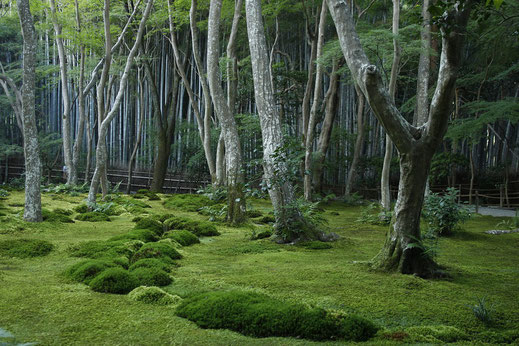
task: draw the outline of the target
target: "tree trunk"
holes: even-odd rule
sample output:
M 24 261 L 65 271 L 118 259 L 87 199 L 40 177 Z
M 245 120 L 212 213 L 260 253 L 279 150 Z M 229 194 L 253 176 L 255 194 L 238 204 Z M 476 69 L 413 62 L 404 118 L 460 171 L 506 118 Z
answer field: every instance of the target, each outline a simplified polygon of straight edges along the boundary
M 281 124 L 275 102 L 271 79 L 270 64 L 268 56 L 261 11 L 261 0 L 246 0 L 246 8 L 247 28 L 253 75 L 255 98 L 262 134 L 263 143 L 264 175 L 268 187 L 270 197 L 273 205 L 276 221 L 274 226 L 275 236 L 279 242 L 292 242 L 297 240 L 318 237 L 316 230 L 303 217 L 296 203 L 294 188 L 286 179 L 288 170 L 285 159 L 280 151 L 283 146 L 283 137 Z
M 224 138 L 226 163 L 226 184 L 228 191 L 228 199 L 227 222 L 234 224 L 242 223 L 246 217 L 245 214 L 245 196 L 243 192 L 243 186 L 244 182 L 242 168 L 241 147 L 235 119 L 229 107 L 220 81 L 219 64 L 219 42 L 220 20 L 222 0 L 211 1 L 208 23 L 207 66 L 209 87 L 216 113 L 220 122 Z
M 363 148 L 365 127 L 364 124 L 364 114 L 365 98 L 364 96 L 358 87 L 356 87 L 357 94 L 358 98 L 357 109 L 357 136 L 355 144 L 354 153 L 347 179 L 345 189 L 345 196 L 350 196 L 351 191 L 353 182 L 356 175 L 356 171 L 357 167 Z
M 30 11 L 29 0 L 17 0 L 18 10 L 22 30 L 23 44 L 23 84 L 21 89 L 24 142 L 25 168 L 25 199 L 24 220 L 30 222 L 38 222 L 42 221 L 40 184 L 41 184 L 41 163 L 39 154 L 38 137 L 35 116 L 35 92 L 36 72 L 35 74 L 37 45 L 33 17 Z
M 141 141 L 144 121 L 145 112 L 143 107 L 144 105 L 144 84 L 143 80 L 141 76 L 141 68 L 139 67 L 137 74 L 139 90 L 139 123 L 137 131 L 136 136 L 134 147 L 132 151 L 128 165 L 128 180 L 126 190 L 126 194 L 130 194 L 131 189 L 132 185 L 133 174 L 133 170 L 138 149 Z
M 225 169 L 225 147 L 224 134 L 223 130 L 221 130 L 218 141 L 217 145 L 216 160 L 216 177 L 215 184 L 218 186 L 224 186 L 226 178 Z

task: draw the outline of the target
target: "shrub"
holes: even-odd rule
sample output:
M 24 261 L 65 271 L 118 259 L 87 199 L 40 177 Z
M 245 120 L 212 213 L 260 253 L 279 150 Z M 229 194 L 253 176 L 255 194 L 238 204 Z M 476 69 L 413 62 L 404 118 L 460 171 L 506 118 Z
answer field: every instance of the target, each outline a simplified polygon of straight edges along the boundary
M 489 304 L 484 297 L 482 298 L 477 298 L 476 304 L 472 305 L 467 305 L 472 311 L 475 317 L 486 325 L 491 325 L 494 321 L 494 308 L 493 304 Z
M 99 258 L 114 258 L 124 256 L 130 256 L 134 250 L 132 249 L 130 241 L 126 243 L 123 241 L 89 241 L 87 242 L 82 242 L 70 247 L 69 250 L 70 255 L 74 257 Z
M 138 268 L 154 268 L 168 272 L 170 269 L 170 265 L 167 264 L 155 258 L 145 258 L 137 261 L 129 267 L 129 270 L 132 271 Z
M 138 279 L 139 285 L 144 286 L 167 286 L 172 282 L 172 278 L 168 274 L 168 273 L 160 269 L 152 268 L 141 267 L 135 269 L 132 271 L 133 275 Z
M 135 229 L 146 229 L 151 231 L 157 235 L 161 235 L 163 232 L 163 225 L 158 221 L 157 221 L 150 217 L 140 219 L 137 223 L 136 222 Z
M 103 213 L 99 212 L 91 211 L 93 212 L 87 212 L 76 216 L 75 219 L 79 221 L 94 222 L 100 222 L 111 221 L 110 217 Z
M 105 293 L 125 294 L 129 292 L 138 286 L 138 280 L 131 273 L 124 269 L 114 267 L 116 268 L 109 268 L 103 271 L 92 280 L 90 282 L 90 287 L 95 291 Z
M 84 260 L 77 263 L 67 269 L 64 273 L 65 277 L 75 282 L 79 282 L 87 284 L 100 273 L 106 269 L 110 267 L 114 267 L 117 265 L 112 262 L 107 260 Z
M 327 249 L 331 249 L 332 247 L 332 245 L 328 243 L 319 241 L 309 241 L 311 242 L 306 242 L 302 244 L 301 245 L 307 249 L 316 250 Z
M 30 239 L 14 239 L 12 240 L 6 240 L 0 241 L 0 256 L 23 258 L 37 257 L 44 256 L 51 252 L 53 248 L 53 244 L 47 241 L 42 240 Z
M 247 210 L 247 212 L 246 213 L 249 218 L 255 218 L 263 216 L 263 213 L 261 211 L 257 210 Z
M 178 305 L 181 301 L 183 299 L 176 295 L 172 295 L 157 287 L 152 287 L 140 286 L 131 291 L 128 296 L 130 300 L 138 301 L 149 304 L 164 305 Z
M 357 341 L 363 341 L 368 339 L 376 333 L 377 329 L 371 322 L 356 316 L 334 316 L 322 309 L 315 308 L 309 309 L 302 305 L 286 303 L 259 293 L 231 291 L 229 292 L 213 292 L 195 295 L 183 301 L 177 309 L 177 316 L 187 318 L 203 328 L 222 328 L 234 330 L 243 334 L 258 337 L 278 336 L 299 337 L 315 340 L 323 340 L 336 338 Z
M 61 213 L 58 213 L 44 209 L 42 209 L 42 217 L 43 221 L 50 222 L 72 223 L 74 223 L 74 221 L 68 216 Z
M 158 238 L 152 231 L 145 229 L 135 229 L 127 233 L 110 238 L 109 240 L 115 241 L 120 240 L 139 240 L 143 242 L 153 242 L 158 240 Z
M 165 221 L 166 228 L 169 230 L 175 229 L 178 230 L 187 230 L 198 236 L 216 236 L 220 235 L 215 226 L 208 222 L 200 221 L 196 221 L 188 218 L 180 217 L 175 217 L 169 219 Z
M 213 205 L 217 203 L 204 195 L 182 194 L 178 194 L 169 198 L 163 203 L 166 208 L 184 210 L 182 211 L 194 212 L 198 211 L 201 207 Z
M 198 237 L 189 231 L 185 230 L 175 230 L 177 231 L 172 231 L 165 234 L 163 238 L 168 238 L 172 239 L 176 241 L 183 246 L 188 246 L 193 244 L 200 243 Z
M 428 223 L 429 227 L 439 235 L 447 235 L 452 234 L 457 225 L 465 221 L 470 217 L 470 213 L 463 207 L 457 204 L 457 197 L 458 191 L 453 188 L 448 188 L 446 193 L 442 196 L 435 193 L 430 193 L 425 199 L 422 212 L 422 216 Z
M 392 216 L 392 212 L 384 210 L 379 205 L 375 203 L 371 203 L 365 208 L 363 208 L 360 215 L 356 220 L 357 223 L 378 225 L 385 226 L 390 224 Z
M 134 263 L 141 259 L 146 258 L 156 258 L 165 261 L 172 262 L 169 260 L 179 259 L 183 257 L 170 245 L 163 243 L 145 243 L 132 257 L 132 263 Z

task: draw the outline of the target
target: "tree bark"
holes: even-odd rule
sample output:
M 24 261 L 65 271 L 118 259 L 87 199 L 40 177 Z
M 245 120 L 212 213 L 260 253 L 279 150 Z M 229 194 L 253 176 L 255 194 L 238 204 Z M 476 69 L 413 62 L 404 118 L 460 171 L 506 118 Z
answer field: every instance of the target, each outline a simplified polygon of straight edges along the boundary
M 437 83 L 426 124 L 418 129 L 407 122 L 397 109 L 393 100 L 383 85 L 377 66 L 371 65 L 365 54 L 355 29 L 349 7 L 342 0 L 327 0 L 339 37 L 341 48 L 353 77 L 365 95 L 373 111 L 397 147 L 400 157 L 400 171 L 401 177 L 394 219 L 390 228 L 384 248 L 375 259 L 373 264 L 376 268 L 408 274 L 414 274 L 425 277 L 435 276 L 439 273 L 437 266 L 423 247 L 409 245 L 420 241 L 420 232 L 419 223 L 424 191 L 432 156 L 442 140 L 447 128 L 455 86 L 456 75 L 459 65 L 463 32 L 466 27 L 471 5 L 471 1 L 456 5 L 446 13 L 449 23 L 449 31 L 442 30 L 442 49 Z
M 365 98 L 364 96 L 358 87 L 356 87 L 358 103 L 357 101 L 357 136 L 355 144 L 354 153 L 349 172 L 348 173 L 345 189 L 345 196 L 350 196 L 353 182 L 355 178 L 357 166 L 363 149 L 365 127 L 364 124 L 364 114 Z
M 23 40 L 23 83 L 21 91 L 22 99 L 21 106 L 23 121 L 24 144 L 25 166 L 25 199 L 24 220 L 30 222 L 38 222 L 42 221 L 40 184 L 41 184 L 41 163 L 39 154 L 38 137 L 35 116 L 35 109 L 36 55 L 37 47 L 36 36 L 32 13 L 31 15 L 29 0 L 18 0 L 17 2 Z
M 143 107 L 144 103 L 144 84 L 143 80 L 141 76 L 141 68 L 139 68 L 137 74 L 139 90 L 139 123 L 137 131 L 136 136 L 134 147 L 132 151 L 128 165 L 128 180 L 126 190 L 126 194 L 130 194 L 131 189 L 132 185 L 133 174 L 133 170 L 138 149 L 141 141 L 144 121 L 145 112 Z
M 216 114 L 220 122 L 224 138 L 226 163 L 226 184 L 228 191 L 228 199 L 227 222 L 234 224 L 242 223 L 245 219 L 245 196 L 243 192 L 243 186 L 244 182 L 242 168 L 241 147 L 235 119 L 230 109 L 221 85 L 219 70 L 219 44 L 220 20 L 222 0 L 211 1 L 209 14 L 208 25 L 207 60 L 208 79 L 210 91 Z

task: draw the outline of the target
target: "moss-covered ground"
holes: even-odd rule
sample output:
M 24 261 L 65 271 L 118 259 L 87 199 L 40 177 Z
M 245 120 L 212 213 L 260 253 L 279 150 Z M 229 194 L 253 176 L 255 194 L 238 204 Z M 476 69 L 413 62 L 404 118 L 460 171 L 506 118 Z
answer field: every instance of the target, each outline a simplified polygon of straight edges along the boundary
M 197 293 L 218 290 L 252 290 L 284 301 L 360 315 L 373 321 L 382 328 L 368 343 L 387 344 L 404 342 L 423 343 L 457 342 L 466 344 L 492 342 L 519 342 L 519 234 L 488 235 L 483 233 L 504 219 L 487 216 L 474 216 L 457 235 L 439 240 L 437 261 L 447 268 L 452 278 L 445 280 L 424 280 L 417 277 L 371 271 L 365 263 L 375 256 L 383 244 L 387 227 L 355 223 L 363 207 L 349 207 L 336 203 L 325 207 L 324 215 L 329 222 L 328 227 L 342 237 L 329 249 L 313 249 L 303 246 L 277 245 L 266 239 L 251 241 L 251 235 L 267 229 L 268 224 L 235 228 L 217 225 L 220 236 L 201 238 L 201 243 L 179 249 L 183 257 L 172 270 L 173 283 L 161 288 L 168 293 L 182 297 Z M 128 296 L 93 292 L 87 285 L 68 282 L 61 273 L 83 259 L 71 257 L 67 249 L 81 242 L 106 239 L 126 233 L 134 228 L 133 215 L 127 212 L 111 218 L 111 222 L 89 222 L 61 223 L 56 221 L 30 225 L 22 221 L 20 215 L 23 205 L 23 192 L 13 192 L 4 202 L 0 222 L 0 241 L 23 238 L 49 241 L 55 246 L 47 256 L 30 258 L 0 257 L 0 343 L 34 342 L 43 345 L 83 344 L 88 345 L 151 345 L 172 344 L 195 345 L 281 345 L 314 344 L 310 341 L 293 338 L 252 338 L 227 330 L 201 329 L 192 322 L 175 316 L 175 306 L 146 304 L 131 300 Z M 43 206 L 50 211 L 59 208 L 70 210 L 81 203 L 85 196 L 43 194 Z M 161 201 L 145 201 L 153 207 L 145 210 L 152 214 L 168 213 L 197 220 L 207 220 L 199 214 L 165 207 Z M 478 320 L 469 306 L 476 304 L 478 298 L 485 298 L 495 322 L 489 327 Z M 254 200 L 253 207 L 267 215 L 270 208 L 268 201 Z

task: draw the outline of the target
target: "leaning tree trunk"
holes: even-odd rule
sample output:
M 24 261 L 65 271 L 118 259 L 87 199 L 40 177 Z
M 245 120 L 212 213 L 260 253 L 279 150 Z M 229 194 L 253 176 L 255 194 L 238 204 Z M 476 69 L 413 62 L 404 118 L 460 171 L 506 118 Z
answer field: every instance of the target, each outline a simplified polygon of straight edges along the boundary
M 286 180 L 288 169 L 285 159 L 280 151 L 283 145 L 283 138 L 281 122 L 276 106 L 271 80 L 270 66 L 262 19 L 260 0 L 246 0 L 246 8 L 247 28 L 251 57 L 256 104 L 262 132 L 264 167 L 264 177 L 269 188 L 269 194 L 273 205 L 276 221 L 274 226 L 276 239 L 281 242 L 290 242 L 302 239 L 317 238 L 319 232 L 306 221 L 297 205 L 293 186 Z
M 378 68 L 370 63 L 360 43 L 349 6 L 340 0 L 327 0 L 338 33 L 340 45 L 353 78 L 358 83 L 373 111 L 398 149 L 400 157 L 400 171 L 401 177 L 395 213 L 384 247 L 374 261 L 374 267 L 390 271 L 429 277 L 439 274 L 436 264 L 423 247 L 419 246 L 420 238 L 420 215 L 424 197 L 426 178 L 430 168 L 432 156 L 440 144 L 447 129 L 452 103 L 462 47 L 463 30 L 465 30 L 472 3 L 468 1 L 449 10 L 445 17 L 450 19 L 448 30 L 442 29 L 442 49 L 437 81 L 426 124 L 421 127 L 416 127 L 409 123 L 396 108 L 394 101 L 383 84 Z M 413 242 L 418 244 L 412 247 Z
M 39 154 L 38 137 L 35 116 L 35 90 L 36 74 L 35 72 L 37 43 L 33 19 L 30 9 L 29 0 L 18 0 L 17 2 L 23 40 L 23 83 L 21 92 L 22 96 L 22 109 L 24 141 L 25 167 L 25 199 L 24 220 L 30 222 L 42 222 L 40 182 L 41 184 L 41 163 Z
M 228 191 L 228 198 L 227 223 L 236 224 L 243 222 L 245 218 L 245 196 L 243 192 L 243 186 L 244 182 L 243 177 L 242 166 L 241 149 L 238 132 L 235 120 L 227 102 L 220 80 L 219 65 L 219 42 L 220 20 L 222 0 L 211 0 L 208 24 L 208 36 L 207 59 L 208 81 L 214 107 L 222 128 L 224 139 L 226 163 L 226 184 Z
M 364 112 L 365 98 L 364 96 L 358 87 L 356 87 L 357 94 L 358 98 L 357 107 L 357 135 L 352 162 L 348 174 L 345 189 L 345 196 L 350 196 L 352 187 L 356 174 L 357 166 L 359 162 L 363 147 L 364 139 L 365 128 L 364 123 Z

